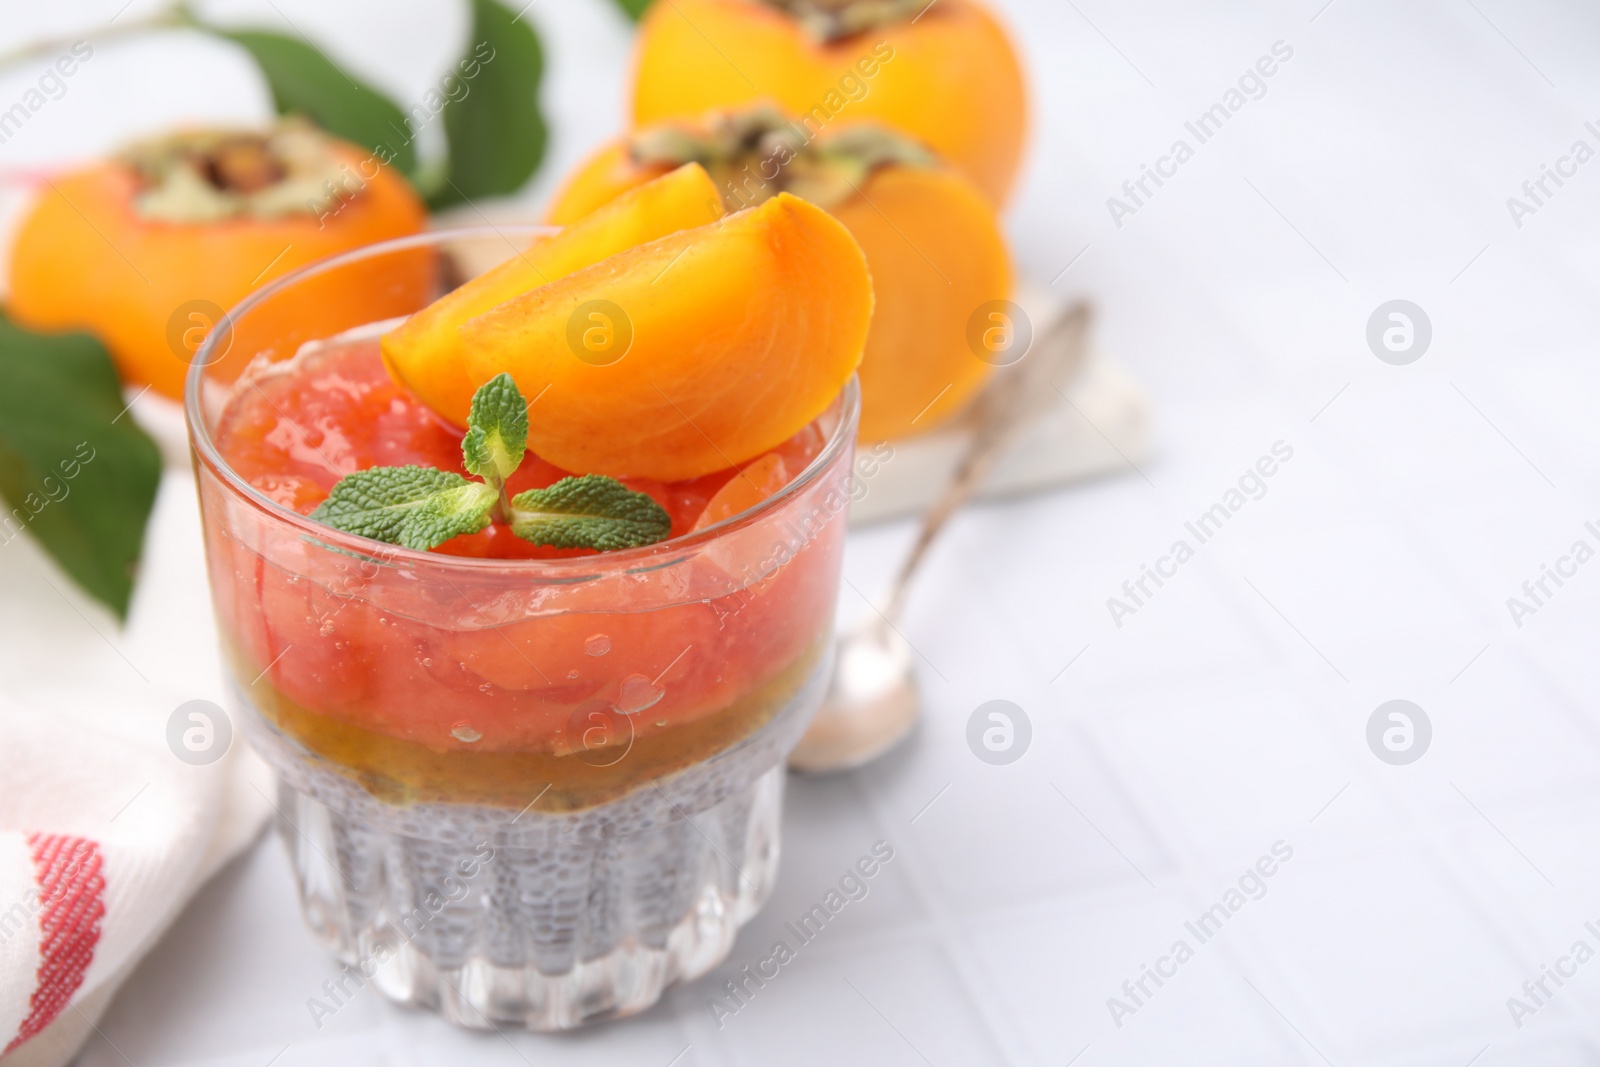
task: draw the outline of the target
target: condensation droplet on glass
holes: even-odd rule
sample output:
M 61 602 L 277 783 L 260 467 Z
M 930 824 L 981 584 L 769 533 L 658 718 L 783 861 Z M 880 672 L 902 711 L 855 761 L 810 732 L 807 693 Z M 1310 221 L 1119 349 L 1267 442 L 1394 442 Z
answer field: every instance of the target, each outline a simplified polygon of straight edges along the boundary
M 479 692 L 488 693 L 492 691 L 493 687 L 492 683 L 484 682 L 478 686 Z
M 665 696 L 665 689 L 657 686 L 646 676 L 641 674 L 631 674 L 621 684 L 616 707 L 624 714 L 635 714 L 655 705 Z
M 588 655 L 595 657 L 604 656 L 612 649 L 612 638 L 602 633 L 589 636 L 585 643 L 585 650 Z
M 319 628 L 319 633 L 323 636 L 331 635 L 334 631 L 335 627 L 333 620 L 330 619 L 323 622 Z
M 478 741 L 482 736 L 481 732 L 474 728 L 469 722 L 459 722 L 454 725 L 451 731 L 452 736 L 463 742 L 470 743 Z
M 579 676 L 579 670 L 573 669 L 567 673 L 567 678 L 570 680 L 576 680 Z
M 432 667 L 432 659 L 429 657 L 423 657 L 420 662 L 422 666 L 427 667 Z

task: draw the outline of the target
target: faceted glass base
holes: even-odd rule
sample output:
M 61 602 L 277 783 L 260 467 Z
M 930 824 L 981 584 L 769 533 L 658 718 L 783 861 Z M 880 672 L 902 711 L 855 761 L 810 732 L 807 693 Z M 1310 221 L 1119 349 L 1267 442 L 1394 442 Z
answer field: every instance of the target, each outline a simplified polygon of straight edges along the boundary
M 726 957 L 738 928 L 766 902 L 776 877 L 785 758 L 818 702 L 829 664 L 824 661 L 775 719 L 733 748 L 608 803 L 572 813 L 513 812 L 469 805 L 421 804 L 402 807 L 385 804 L 253 714 L 245 715 L 254 745 L 279 773 L 279 829 L 290 851 L 308 925 L 345 966 L 344 989 L 372 983 L 395 1002 L 437 1010 L 457 1025 L 484 1029 L 509 1024 L 547 1032 L 644 1010 L 672 983 L 702 975 Z
M 453 1023 L 475 1029 L 508 1024 L 557 1031 L 646 1009 L 673 983 L 703 974 L 726 957 L 739 926 L 753 916 L 770 893 L 777 869 L 783 771 L 780 764 L 711 809 L 644 833 L 556 851 L 500 846 L 474 853 L 353 824 L 280 780 L 281 829 L 294 861 L 308 924 L 348 970 L 398 1003 L 437 1010 Z M 462 859 L 479 867 L 464 877 Z

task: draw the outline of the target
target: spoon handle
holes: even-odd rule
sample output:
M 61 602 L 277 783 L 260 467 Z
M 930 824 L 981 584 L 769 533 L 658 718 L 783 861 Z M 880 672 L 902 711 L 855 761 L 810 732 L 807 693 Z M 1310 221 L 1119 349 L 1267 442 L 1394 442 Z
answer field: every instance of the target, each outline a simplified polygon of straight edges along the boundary
M 924 514 L 916 539 L 894 580 L 883 620 L 892 625 L 900 615 L 911 579 L 949 518 L 966 503 L 982 483 L 999 458 L 1044 405 L 1058 378 L 1070 379 L 1084 361 L 1092 312 L 1087 302 L 1079 301 L 1055 320 L 1019 362 L 999 369 L 996 382 L 983 393 L 972 414 L 972 437 L 943 492 Z

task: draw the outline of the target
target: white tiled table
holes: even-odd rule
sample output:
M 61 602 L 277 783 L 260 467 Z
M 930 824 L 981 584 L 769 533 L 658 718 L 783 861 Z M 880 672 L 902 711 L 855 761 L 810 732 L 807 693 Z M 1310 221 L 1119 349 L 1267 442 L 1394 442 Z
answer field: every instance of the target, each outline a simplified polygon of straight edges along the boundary
M 1009 225 L 1022 269 L 1101 306 L 1103 343 L 1144 380 L 1154 397 L 1159 448 L 1141 471 L 1033 499 L 979 508 L 955 521 L 915 592 L 906 629 L 923 659 L 927 721 L 906 749 L 856 775 L 791 784 L 780 888 L 719 973 L 675 992 L 645 1016 L 574 1036 L 471 1035 L 387 1006 L 369 989 L 318 1031 L 304 1005 L 334 968 L 301 928 L 279 843 L 266 839 L 204 892 L 131 980 L 82 1064 L 242 1065 L 483 1063 L 730 1064 L 1586 1064 L 1600 1062 L 1600 962 L 1590 962 L 1519 1030 L 1505 1004 L 1523 986 L 1600 920 L 1600 680 L 1593 651 L 1600 615 L 1600 562 L 1585 567 L 1518 629 L 1504 603 L 1598 519 L 1600 162 L 1589 163 L 1518 229 L 1504 202 L 1581 137 L 1600 111 L 1600 9 L 1571 2 L 1113 4 L 1105 0 L 1006 0 L 1037 91 L 1037 144 Z M 218 50 L 180 40 L 158 48 L 107 46 L 94 85 L 61 102 L 51 128 L 0 150 L 8 166 L 98 150 L 131 128 L 114 79 L 147 71 L 143 122 L 259 114 L 260 92 Z M 530 199 L 617 122 L 627 31 L 597 0 L 536 0 L 529 14 L 547 34 L 557 135 L 551 165 Z M 431 32 L 427 9 L 278 0 L 276 6 L 404 98 L 421 92 L 461 39 Z M 856 902 L 719 1030 L 707 1000 L 880 838 L 897 854 Z M 1294 458 L 1135 615 L 1115 626 L 1105 604 L 1280 439 Z M 1104 204 L 1280 39 L 1294 57 L 1120 229 Z M 967 715 L 994 697 L 1018 702 L 1033 721 L 1032 747 L 1019 763 L 989 767 L 966 749 Z M 1380 763 L 1364 740 L 1368 715 L 1396 696 L 1420 703 L 1435 728 L 1431 750 L 1410 767 Z M 1367 316 L 1396 296 L 1425 308 L 1435 337 L 1420 363 L 1386 366 L 1365 345 Z M 904 523 L 852 536 L 843 611 L 856 615 L 909 539 Z M 1278 840 L 1294 854 L 1206 944 L 1185 930 Z M 1182 937 L 1196 952 L 1119 1029 L 1106 1003 Z

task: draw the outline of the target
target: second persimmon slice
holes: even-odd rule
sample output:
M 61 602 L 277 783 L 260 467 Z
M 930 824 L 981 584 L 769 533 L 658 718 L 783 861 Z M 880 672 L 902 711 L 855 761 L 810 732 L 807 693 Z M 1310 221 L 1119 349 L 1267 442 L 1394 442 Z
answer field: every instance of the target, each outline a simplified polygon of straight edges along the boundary
M 782 456 L 775 451 L 764 455 L 744 467 L 712 496 L 691 529 L 697 531 L 732 517 L 753 507 L 782 489 L 790 481 L 790 474 Z
M 458 332 L 472 380 L 480 382 L 507 371 L 531 402 L 528 447 L 543 458 L 568 471 L 680 481 L 736 465 L 781 445 L 825 410 L 860 364 L 874 300 L 864 255 L 849 232 L 826 211 L 784 193 L 758 207 L 639 246 L 518 297 L 464 324 Z M 598 360 L 578 342 L 595 314 L 611 334 L 607 357 Z

